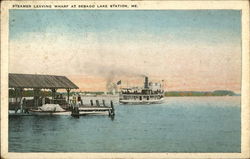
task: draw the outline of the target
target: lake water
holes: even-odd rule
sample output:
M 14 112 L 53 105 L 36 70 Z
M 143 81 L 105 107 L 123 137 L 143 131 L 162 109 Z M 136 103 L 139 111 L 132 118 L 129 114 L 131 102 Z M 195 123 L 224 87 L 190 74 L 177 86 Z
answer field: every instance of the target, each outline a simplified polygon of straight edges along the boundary
M 9 117 L 9 151 L 12 152 L 240 152 L 241 134 L 241 118 L 240 97 L 167 97 L 164 104 L 150 105 L 138 105 L 134 106 L 124 105 L 119 105 L 115 106 L 115 117 L 113 120 L 107 116 L 82 116 L 79 118 L 74 118 L 70 116 L 21 116 Z

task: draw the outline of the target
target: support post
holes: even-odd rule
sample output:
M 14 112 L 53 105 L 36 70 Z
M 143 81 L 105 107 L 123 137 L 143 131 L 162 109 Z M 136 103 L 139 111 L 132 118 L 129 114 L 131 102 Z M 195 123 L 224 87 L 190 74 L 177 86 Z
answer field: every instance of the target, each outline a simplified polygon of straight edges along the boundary
M 45 89 L 41 89 L 41 95 L 42 105 L 46 104 L 45 103 L 45 94 L 44 96 Z
M 106 105 L 105 104 L 105 100 L 102 100 L 104 108 Z
M 18 109 L 17 95 L 17 88 L 14 88 L 15 96 L 15 113 L 17 113 Z
M 92 107 L 93 105 L 93 100 L 90 100 L 90 103 Z
M 31 107 L 36 107 L 36 91 L 34 87 L 33 89 L 33 106 Z
M 17 97 L 18 99 L 17 94 L 17 88 L 14 88 L 15 96 L 15 102 L 17 106 Z
M 20 96 L 21 100 L 24 95 L 24 89 L 22 88 L 20 88 Z
M 67 91 L 67 99 L 68 105 L 70 103 L 69 100 L 70 93 L 70 89 L 66 89 Z
M 34 106 L 37 107 L 38 107 L 39 103 L 40 92 L 39 94 L 40 90 L 41 89 L 35 88 L 33 89 L 34 97 Z
M 51 89 L 52 93 L 52 104 L 55 104 L 55 100 L 54 102 L 55 97 L 56 89 L 52 88 L 54 89 Z
M 22 114 L 23 112 L 23 106 L 24 102 L 23 104 L 23 98 L 22 100 L 23 96 L 23 88 L 20 88 L 20 107 Z

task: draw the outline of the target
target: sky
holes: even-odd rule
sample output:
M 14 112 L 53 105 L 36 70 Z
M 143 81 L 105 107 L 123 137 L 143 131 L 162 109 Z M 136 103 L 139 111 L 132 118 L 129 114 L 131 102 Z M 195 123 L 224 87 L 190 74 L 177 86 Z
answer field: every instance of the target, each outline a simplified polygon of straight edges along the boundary
M 84 91 L 105 91 L 110 84 L 122 80 L 122 86 L 132 86 L 143 85 L 143 76 L 147 75 L 151 81 L 156 82 L 164 80 L 165 89 L 168 91 L 202 91 L 225 90 L 232 90 L 236 92 L 240 92 L 241 86 L 241 12 L 237 10 L 122 10 L 10 10 L 9 22 L 9 72 L 14 73 L 24 73 L 41 74 L 64 75 L 70 79 Z

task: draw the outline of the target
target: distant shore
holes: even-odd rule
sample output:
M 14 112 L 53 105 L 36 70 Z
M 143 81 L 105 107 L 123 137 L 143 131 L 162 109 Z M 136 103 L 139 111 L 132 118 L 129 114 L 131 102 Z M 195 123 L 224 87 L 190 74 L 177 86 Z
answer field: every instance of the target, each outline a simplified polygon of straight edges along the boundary
M 169 91 L 165 92 L 165 96 L 240 96 L 240 94 L 236 94 L 235 92 L 227 90 L 217 90 L 215 91 Z

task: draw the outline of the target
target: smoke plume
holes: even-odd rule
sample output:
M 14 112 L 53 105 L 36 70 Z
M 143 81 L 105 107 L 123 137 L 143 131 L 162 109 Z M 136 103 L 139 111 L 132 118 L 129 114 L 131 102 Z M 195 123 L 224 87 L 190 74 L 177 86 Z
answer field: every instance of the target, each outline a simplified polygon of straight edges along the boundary
M 93 75 L 100 76 L 104 77 L 106 80 L 106 87 L 107 91 L 112 92 L 113 90 L 117 91 L 117 86 L 116 82 L 118 81 L 113 81 L 116 79 L 120 77 L 125 77 L 123 76 L 130 77 L 144 77 L 147 75 L 138 72 L 134 67 L 130 68 L 132 67 L 125 68 L 119 67 L 115 65 L 106 65 L 90 63 L 85 63 L 84 67 L 84 71 L 89 74 Z

